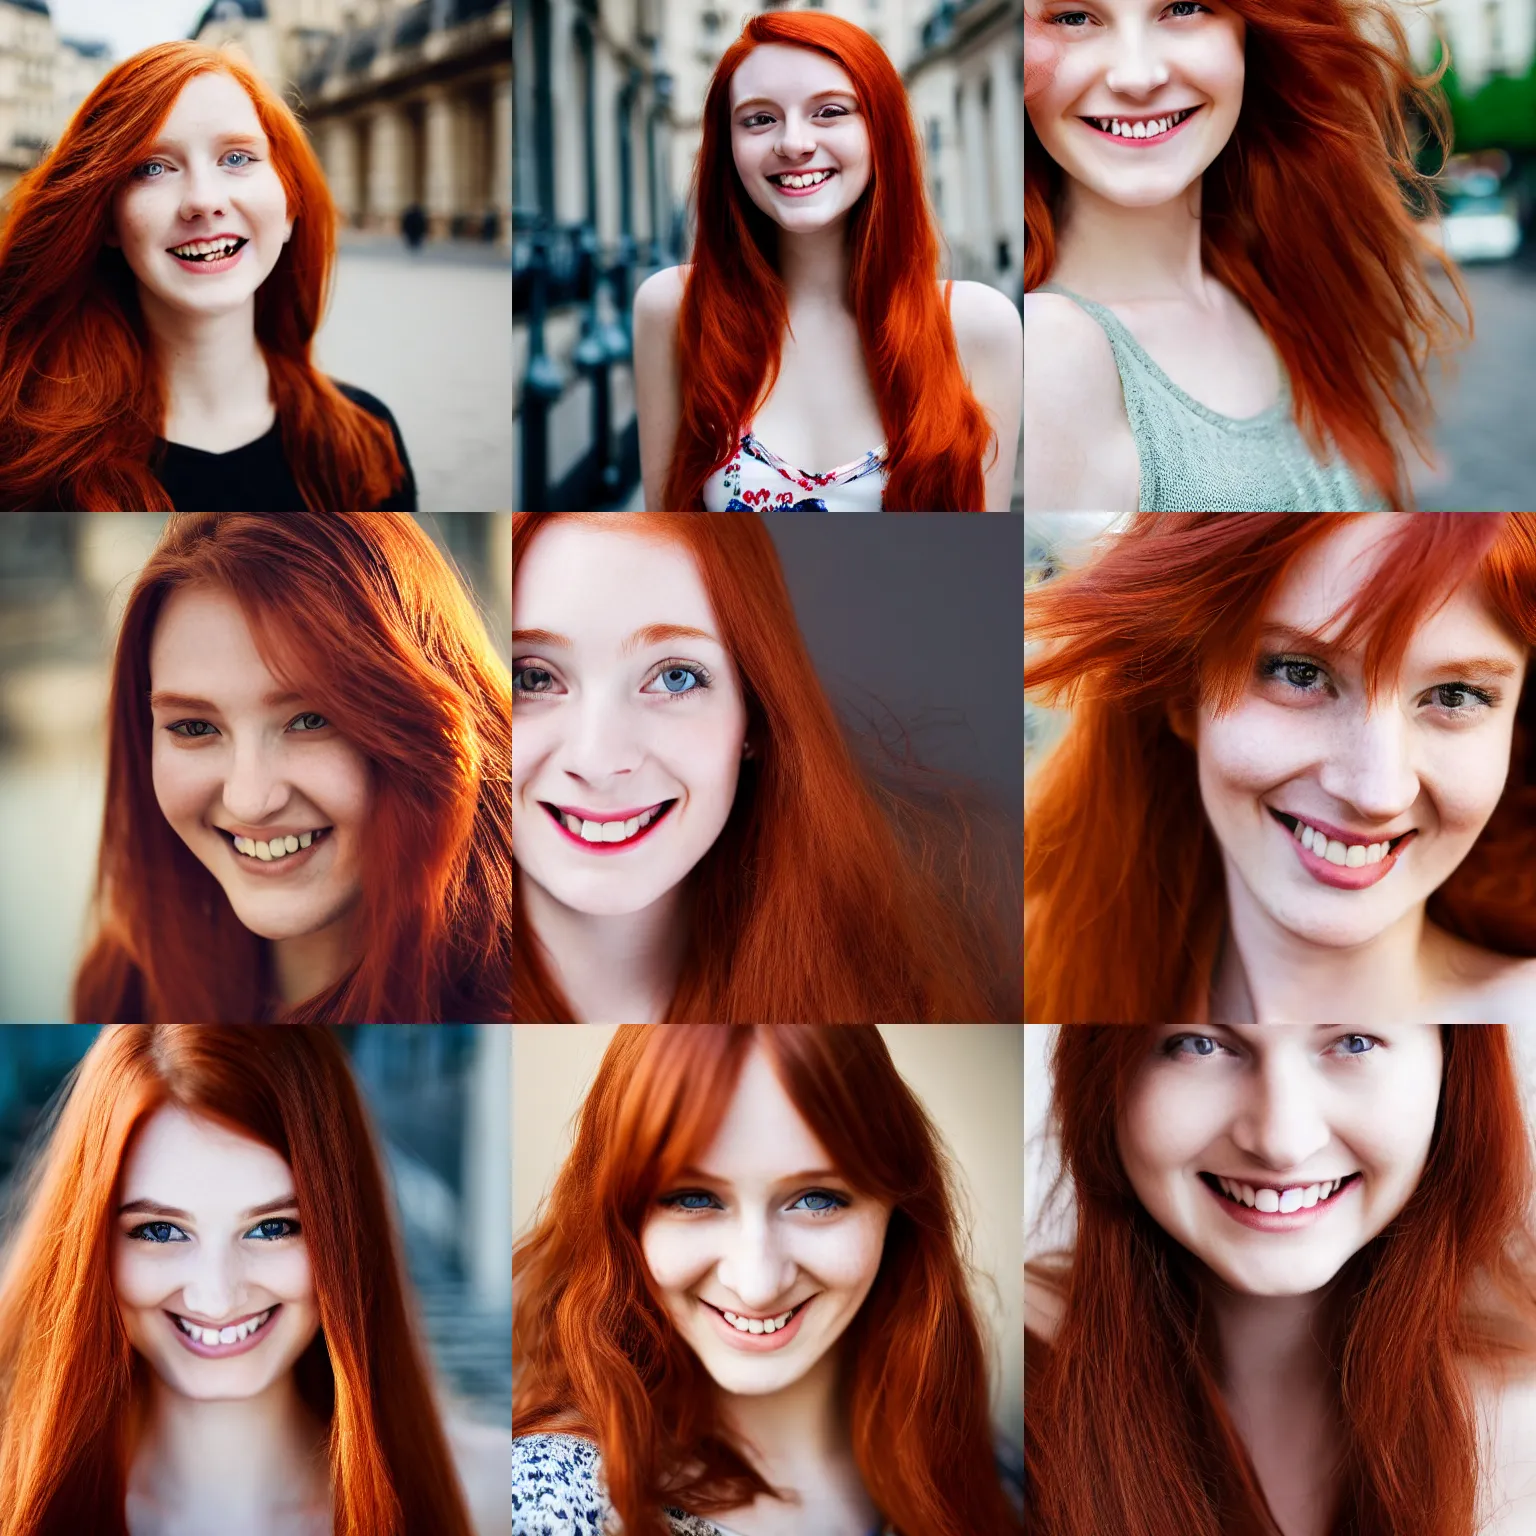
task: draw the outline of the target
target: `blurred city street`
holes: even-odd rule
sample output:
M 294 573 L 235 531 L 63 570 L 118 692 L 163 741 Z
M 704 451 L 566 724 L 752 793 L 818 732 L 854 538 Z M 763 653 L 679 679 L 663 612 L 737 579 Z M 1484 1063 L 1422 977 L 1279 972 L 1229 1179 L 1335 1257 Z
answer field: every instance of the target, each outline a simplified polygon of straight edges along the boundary
M 512 412 L 510 272 L 507 255 L 485 247 L 427 246 L 412 254 L 396 237 L 365 241 L 353 236 L 342 243 L 332 304 L 316 338 L 316 361 L 330 376 L 377 395 L 396 416 L 414 469 L 422 511 L 491 511 L 512 506 L 511 418 Z

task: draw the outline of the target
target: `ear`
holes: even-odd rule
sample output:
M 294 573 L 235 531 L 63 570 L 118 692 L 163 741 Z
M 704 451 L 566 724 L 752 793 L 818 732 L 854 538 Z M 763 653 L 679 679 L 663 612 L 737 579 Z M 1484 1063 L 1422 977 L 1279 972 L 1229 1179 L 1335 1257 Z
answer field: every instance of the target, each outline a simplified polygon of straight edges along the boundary
M 1192 749 L 1197 748 L 1197 730 L 1193 711 L 1183 705 L 1171 703 L 1167 706 L 1168 723 L 1174 735 Z
M 291 218 L 286 221 L 285 232 L 283 239 L 284 244 L 288 243 L 291 238 L 295 225 L 295 221 Z

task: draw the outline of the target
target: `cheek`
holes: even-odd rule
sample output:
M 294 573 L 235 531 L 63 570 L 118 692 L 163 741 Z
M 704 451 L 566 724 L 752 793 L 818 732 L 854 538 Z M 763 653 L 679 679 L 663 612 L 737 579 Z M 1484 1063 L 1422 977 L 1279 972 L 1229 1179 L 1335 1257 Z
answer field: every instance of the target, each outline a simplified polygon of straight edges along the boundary
M 1242 708 L 1220 719 L 1202 715 L 1197 740 L 1197 752 L 1201 792 L 1208 805 L 1225 797 L 1249 793 L 1281 783 L 1291 771 L 1287 764 L 1304 761 L 1306 754 L 1298 749 L 1304 738 L 1304 728 L 1285 729 L 1282 722 L 1270 718 L 1267 710 Z

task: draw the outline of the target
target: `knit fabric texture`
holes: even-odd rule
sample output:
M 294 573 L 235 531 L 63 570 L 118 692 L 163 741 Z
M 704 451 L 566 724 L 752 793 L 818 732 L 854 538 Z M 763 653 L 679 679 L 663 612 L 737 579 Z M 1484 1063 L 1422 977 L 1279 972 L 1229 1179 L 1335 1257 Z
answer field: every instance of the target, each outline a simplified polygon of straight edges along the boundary
M 1293 417 L 1290 384 L 1282 369 L 1281 396 L 1274 406 L 1254 417 L 1238 419 L 1221 415 L 1186 394 L 1163 371 L 1111 309 L 1052 283 L 1040 288 L 1067 297 L 1101 325 L 1112 346 L 1140 464 L 1140 511 L 1254 511 L 1299 512 L 1388 510 L 1387 504 L 1363 490 L 1347 463 L 1335 454 L 1323 463 L 1314 456 Z

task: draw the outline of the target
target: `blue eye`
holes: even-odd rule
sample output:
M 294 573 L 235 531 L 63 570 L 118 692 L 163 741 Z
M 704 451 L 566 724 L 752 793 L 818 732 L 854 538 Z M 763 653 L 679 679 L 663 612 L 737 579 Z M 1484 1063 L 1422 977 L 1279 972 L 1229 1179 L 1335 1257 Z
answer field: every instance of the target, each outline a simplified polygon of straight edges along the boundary
M 672 698 L 706 690 L 712 686 L 711 674 L 698 664 L 680 662 L 665 664 L 655 680 L 662 683 L 664 691 Z
M 250 1237 L 254 1236 L 262 1240 L 274 1241 L 298 1235 L 301 1230 L 298 1221 L 288 1218 L 271 1218 L 261 1222 L 245 1236 Z
M 845 1198 L 826 1190 L 813 1190 L 803 1195 L 794 1203 L 797 1207 L 806 1201 L 814 1200 L 828 1202 L 822 1206 L 805 1206 L 806 1213 L 815 1216 L 825 1216 L 847 1207 L 849 1201 Z
M 131 1239 L 157 1244 L 190 1240 L 180 1228 L 169 1222 L 159 1221 L 144 1224 L 129 1231 L 126 1235 Z
M 225 157 L 226 161 L 238 156 L 243 160 L 244 164 L 234 168 L 243 169 L 247 165 L 254 162 L 254 158 L 246 152 L 235 150 L 228 153 Z
M 165 168 L 164 163 L 156 160 L 145 162 L 134 169 L 132 173 L 133 177 L 140 180 L 155 179 L 160 178 L 149 173 L 156 168 L 163 172 Z

